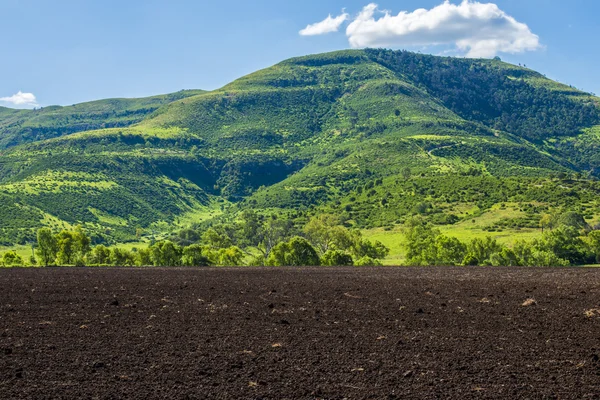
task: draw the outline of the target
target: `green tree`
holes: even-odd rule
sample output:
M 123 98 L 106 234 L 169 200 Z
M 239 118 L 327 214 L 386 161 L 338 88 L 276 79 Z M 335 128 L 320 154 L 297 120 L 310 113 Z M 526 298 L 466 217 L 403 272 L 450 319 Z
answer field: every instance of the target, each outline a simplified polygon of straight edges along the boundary
M 52 233 L 52 231 L 48 228 L 40 228 L 37 232 L 37 247 L 36 251 L 39 258 L 41 262 L 45 267 L 55 262 L 57 256 L 58 248 L 58 244 L 56 238 Z
M 379 260 L 371 258 L 372 257 L 366 256 L 359 259 L 355 262 L 355 266 L 382 266 L 382 264 Z
M 201 245 L 197 244 L 193 244 L 182 249 L 182 265 L 187 266 L 209 266 L 210 262 L 209 258 L 205 254 L 205 247 Z
M 467 245 L 467 252 L 463 264 L 466 265 L 491 265 L 490 258 L 493 254 L 502 251 L 502 246 L 498 244 L 496 240 L 489 236 L 487 236 L 483 239 L 479 238 L 475 238 Z
M 353 255 L 357 258 L 369 257 L 375 259 L 383 259 L 388 255 L 390 250 L 382 243 L 378 241 L 371 241 L 362 237 L 360 230 L 354 230 L 347 236 L 345 235 L 341 236 L 337 243 L 340 243 L 337 248 L 344 250 L 350 250 Z M 350 237 L 349 246 L 344 246 L 345 241 L 340 239 Z
M 91 239 L 86 235 L 81 226 L 77 226 L 72 233 L 73 240 L 74 260 L 75 264 L 79 265 L 83 265 L 86 256 L 91 250 Z
M 432 210 L 432 206 L 431 203 L 427 202 L 418 202 L 413 209 L 414 214 L 419 214 L 423 215 L 427 214 Z
M 533 254 L 534 250 L 532 244 L 526 241 L 522 240 L 517 240 L 513 246 L 513 250 L 520 266 L 532 266 Z
M 111 252 L 110 249 L 103 245 L 96 245 L 87 256 L 86 259 L 88 265 L 109 265 L 110 263 Z
M 247 266 L 262 266 L 267 265 L 266 260 L 263 254 L 259 254 L 259 255 L 252 256 L 248 262 Z
M 230 237 L 225 233 L 221 233 L 217 231 L 217 230 L 213 228 L 208 228 L 202 236 L 202 243 L 216 250 L 230 247 L 232 245 L 232 241 Z
M 331 250 L 348 251 L 357 258 L 361 258 L 367 256 L 376 259 L 385 258 L 389 253 L 389 249 L 380 242 L 376 241 L 372 242 L 364 238 L 359 230 L 350 231 L 343 226 L 339 225 L 336 217 L 327 214 L 323 214 L 312 218 L 304 228 L 304 232 L 311 243 L 323 255 Z
M 559 226 L 573 227 L 579 230 L 582 229 L 589 229 L 589 226 L 582 215 L 576 212 L 572 211 L 568 211 L 560 215 L 556 218 L 556 225 Z
M 498 252 L 502 249 L 492 238 L 480 239 L 474 239 L 468 246 L 456 238 L 444 236 L 440 231 L 434 228 L 421 218 L 413 218 L 407 222 L 406 229 L 406 236 L 407 260 L 409 265 L 478 265 L 489 264 L 489 258 L 493 253 Z
M 351 266 L 355 264 L 351 255 L 343 251 L 339 250 L 329 250 L 325 252 L 321 258 L 321 264 L 325 266 Z
M 56 240 L 58 245 L 58 250 L 56 260 L 59 265 L 72 265 L 75 259 L 76 247 L 75 243 L 75 239 L 72 232 L 67 230 L 63 230 L 56 236 Z
M 405 242 L 407 263 L 410 265 L 433 265 L 437 263 L 437 251 L 436 240 L 441 234 L 439 230 L 435 229 L 422 218 L 410 218 L 405 225 Z
M 305 226 L 303 230 L 307 238 L 318 251 L 323 254 L 333 246 L 335 245 L 336 240 L 340 240 L 342 235 L 344 235 L 344 231 L 338 227 L 339 222 L 338 218 L 333 215 L 327 214 L 321 214 L 311 218 L 309 222 Z
M 239 247 L 235 246 L 230 247 L 225 249 L 219 249 L 217 253 L 218 265 L 223 266 L 237 266 L 242 265 L 242 262 L 245 255 L 243 251 Z
M 23 266 L 24 264 L 22 257 L 20 255 L 13 251 L 8 251 L 2 256 L 1 263 L 4 266 L 10 267 L 13 266 Z
M 262 253 L 262 257 L 254 260 L 257 262 L 268 259 L 273 248 L 280 242 L 285 240 L 289 235 L 293 227 L 292 221 L 284 219 L 277 219 L 271 218 L 264 224 L 259 232 L 259 242 L 257 247 Z
M 553 225 L 553 219 L 551 215 L 547 214 L 543 214 L 540 219 L 539 225 L 540 225 L 542 233 L 543 235 L 545 227 L 546 228 L 550 228 L 551 229 Z
M 493 253 L 489 259 L 491 266 L 508 266 L 510 267 L 517 266 L 523 265 L 522 264 L 514 250 L 507 248 L 503 248 L 500 252 Z
M 176 241 L 178 245 L 183 246 L 187 246 L 195 243 L 199 241 L 201 237 L 195 230 L 187 228 L 189 229 L 184 229 L 178 232 L 177 236 L 174 240 Z
M 314 247 L 305 239 L 301 237 L 295 237 L 290 240 L 291 241 L 278 243 L 273 249 L 267 261 L 267 265 L 274 266 L 318 266 L 320 263 L 319 257 Z
M 176 266 L 181 265 L 181 260 L 182 252 L 181 248 L 170 241 L 162 241 L 156 243 L 150 247 L 150 257 L 154 266 Z
M 545 250 L 540 247 L 537 242 L 528 242 L 520 240 L 513 245 L 513 252 L 517 260 L 518 266 L 536 266 L 540 267 L 563 266 L 567 266 L 570 264 L 568 260 L 557 257 L 552 251 Z M 493 256 L 492 261 L 498 262 Z M 508 265 L 506 264 L 498 264 L 501 265 Z
M 558 257 L 557 255 L 550 251 L 534 250 L 529 261 L 526 265 L 528 266 L 551 267 L 569 266 L 570 264 L 569 260 Z
M 110 264 L 114 266 L 134 266 L 136 260 L 135 255 L 131 252 L 125 249 L 115 247 L 110 250 Z
M 241 215 L 241 222 L 239 232 L 240 241 L 240 245 L 245 246 L 252 246 L 257 247 L 261 242 L 264 234 L 264 230 L 259 217 L 257 213 L 252 210 L 245 210 Z
M 588 234 L 588 241 L 590 245 L 591 250 L 595 255 L 596 259 L 596 263 L 600 263 L 600 230 L 595 230 L 597 231 L 593 231 Z
M 57 263 L 64 265 L 84 265 L 85 256 L 90 252 L 90 246 L 91 242 L 90 238 L 86 235 L 81 226 L 77 226 L 73 231 L 63 230 L 56 236 L 57 248 L 58 248 L 57 257 Z
M 150 266 L 154 265 L 152 259 L 152 254 L 151 249 L 147 248 L 145 249 L 139 249 L 136 255 L 135 265 L 139 266 Z
M 579 230 L 576 227 L 563 225 L 553 231 L 547 232 L 543 235 L 541 239 L 535 240 L 533 243 L 534 248 L 539 251 L 553 253 L 557 258 L 566 260 L 573 265 L 580 265 L 589 262 L 593 257 L 590 250 L 580 236 Z
M 439 235 L 435 241 L 436 254 L 435 255 L 435 265 L 446 265 L 450 266 L 461 265 L 466 254 L 467 246 L 456 238 Z

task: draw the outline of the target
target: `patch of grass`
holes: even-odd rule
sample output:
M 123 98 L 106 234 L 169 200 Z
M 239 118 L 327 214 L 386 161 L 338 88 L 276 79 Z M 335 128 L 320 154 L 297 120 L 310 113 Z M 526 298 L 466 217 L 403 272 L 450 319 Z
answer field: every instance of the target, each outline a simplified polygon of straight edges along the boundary
M 128 226 L 128 221 L 121 217 L 112 215 L 97 209 L 90 207 L 90 211 L 98 220 L 99 224 L 104 224 L 122 226 Z
M 19 255 L 19 257 L 20 255 L 27 265 L 32 254 L 32 251 L 31 246 L 27 245 L 17 245 L 15 246 L 0 246 L 0 254 L 4 254 L 4 253 L 9 251 L 13 251 Z
M 502 232 L 489 232 L 478 228 L 474 228 L 468 223 L 454 225 L 440 226 L 436 227 L 445 235 L 456 238 L 464 242 L 468 242 L 476 238 L 482 238 L 489 236 L 497 240 L 499 243 L 511 246 L 518 240 L 525 240 L 529 241 L 541 237 L 541 230 L 527 229 L 508 229 Z M 383 261 L 383 265 L 401 265 L 405 260 L 405 250 L 404 246 L 405 238 L 403 231 L 402 226 L 396 226 L 389 230 L 382 228 L 367 229 L 362 231 L 365 238 L 380 241 L 390 249 L 390 253 Z M 484 220 L 488 217 L 484 216 Z
M 207 204 L 206 206 L 198 203 L 194 205 L 195 206 L 177 217 L 176 222 L 177 225 L 182 228 L 187 227 L 193 224 L 200 223 L 220 216 L 224 213 L 223 209 L 227 206 L 228 202 L 224 201 L 219 201 L 214 199 Z

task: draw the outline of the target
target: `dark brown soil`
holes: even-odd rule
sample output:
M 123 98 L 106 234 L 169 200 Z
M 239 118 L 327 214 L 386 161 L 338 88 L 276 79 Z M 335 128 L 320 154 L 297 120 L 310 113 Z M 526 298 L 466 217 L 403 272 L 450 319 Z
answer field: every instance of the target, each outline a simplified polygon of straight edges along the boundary
M 600 271 L 586 269 L 405 268 L 87 269 L 0 269 L 0 399 L 50 399 L 153 399 L 256 399 L 477 398 L 552 398 L 569 399 L 600 398 Z

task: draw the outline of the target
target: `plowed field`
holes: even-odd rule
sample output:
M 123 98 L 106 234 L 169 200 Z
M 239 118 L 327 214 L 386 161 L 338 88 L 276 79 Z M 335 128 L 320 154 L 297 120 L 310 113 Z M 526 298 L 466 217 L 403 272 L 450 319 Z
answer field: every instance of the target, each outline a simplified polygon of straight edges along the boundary
M 288 399 L 503 398 L 552 398 L 569 399 L 600 398 L 600 271 L 589 269 L 430 268 L 272 268 L 138 269 L 49 268 L 0 270 L 0 399 Z

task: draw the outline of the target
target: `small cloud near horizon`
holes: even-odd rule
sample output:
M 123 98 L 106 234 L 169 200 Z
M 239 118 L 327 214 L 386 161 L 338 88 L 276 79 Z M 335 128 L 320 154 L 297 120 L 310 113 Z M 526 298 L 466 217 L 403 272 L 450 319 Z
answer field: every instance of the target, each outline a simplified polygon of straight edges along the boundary
M 482 3 L 470 0 L 464 0 L 459 4 L 454 4 L 447 0 L 441 4 L 430 9 L 423 8 L 412 11 L 402 11 L 395 15 L 388 11 L 379 9 L 377 4 L 373 3 L 367 5 L 352 19 L 345 13 L 335 18 L 329 17 L 321 22 L 307 26 L 304 30 L 300 31 L 301 35 L 316 35 L 338 31 L 343 23 L 350 20 L 345 30 L 351 48 L 378 47 L 430 46 L 451 46 L 462 55 L 474 58 L 491 58 L 500 53 L 519 53 L 536 50 L 542 48 L 539 37 L 530 31 L 528 26 L 509 15 L 493 3 Z
M 333 32 L 337 32 L 342 24 L 349 18 L 349 14 L 343 12 L 342 14 L 336 17 L 332 17 L 331 14 L 325 19 L 323 21 L 312 24 L 307 25 L 307 27 L 301 30 L 299 34 L 303 36 L 311 36 L 320 35 Z
M 34 107 L 38 105 L 36 97 L 33 93 L 24 93 L 20 91 L 12 96 L 4 97 L 0 97 L 0 102 L 13 104 L 11 105 L 15 106 L 23 106 Z

